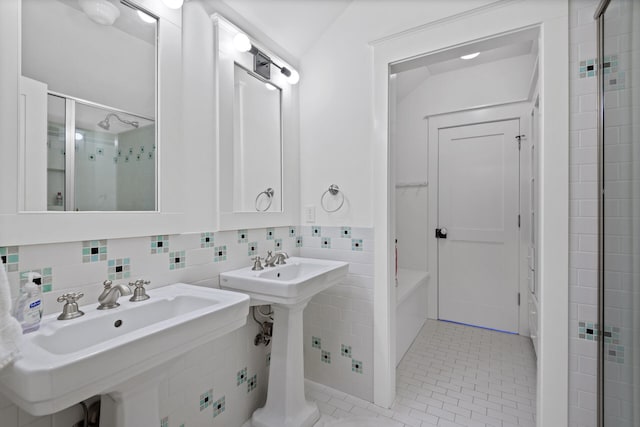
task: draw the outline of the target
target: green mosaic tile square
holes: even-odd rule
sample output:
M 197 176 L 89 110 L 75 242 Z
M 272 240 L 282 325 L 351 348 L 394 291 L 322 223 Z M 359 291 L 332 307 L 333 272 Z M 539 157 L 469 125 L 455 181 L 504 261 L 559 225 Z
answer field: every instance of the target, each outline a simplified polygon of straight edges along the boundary
M 270 366 L 271 358 L 271 353 L 269 352 L 266 356 L 266 366 L 268 367 Z
M 30 272 L 34 272 L 40 274 L 41 278 L 41 291 L 44 293 L 52 291 L 53 287 L 53 279 L 52 281 L 53 269 L 50 267 L 46 267 L 44 268 L 40 268 L 23 271 L 19 273 L 20 281 L 20 287 L 24 286 L 28 280 L 28 276 Z
M 342 356 L 351 358 L 352 356 L 352 350 L 351 346 L 345 345 L 346 344 L 341 344 L 341 354 Z
M 6 272 L 17 272 L 19 269 L 19 248 L 16 246 L 12 246 L 10 247 L 0 247 L 0 260 L 5 266 Z
M 244 367 L 244 368 L 237 372 L 237 386 L 239 386 L 243 383 L 247 381 L 247 367 Z
M 169 417 L 167 416 L 161 419 L 160 427 L 169 427 Z
M 214 401 L 213 408 L 214 408 L 213 412 L 213 416 L 214 418 L 221 414 L 225 409 L 225 396 L 222 396 L 222 397 L 215 402 Z
M 363 369 L 362 362 L 354 359 L 352 359 L 352 372 L 353 372 L 361 374 L 363 373 Z
M 323 237 L 321 241 L 321 247 L 324 248 L 331 248 L 331 238 L 329 237 Z
M 227 259 L 227 247 L 226 245 L 222 245 L 214 248 L 214 262 L 219 262 L 228 260 Z
M 288 237 L 289 236 L 291 238 L 295 238 L 297 233 L 296 232 L 296 227 L 289 227 Z
M 213 404 L 212 395 L 212 389 L 209 390 L 200 395 L 200 402 L 199 400 L 200 406 L 200 411 L 202 411 Z
M 302 236 L 298 236 L 296 239 L 296 247 L 298 248 L 302 247 L 303 243 L 303 238 Z
M 254 375 L 248 379 L 247 384 L 247 393 L 251 392 L 253 390 L 257 387 L 257 374 Z
M 321 227 L 319 226 L 316 226 L 312 227 L 312 236 L 316 237 L 320 237 L 321 235 Z
M 238 233 L 238 243 L 248 243 L 248 230 L 246 229 L 240 229 L 242 230 L 238 230 L 237 235 Z
M 248 243 L 248 256 L 253 256 L 257 255 L 258 251 L 258 243 L 256 242 L 250 242 L 252 243 Z
M 313 336 L 312 339 L 312 347 L 314 348 L 321 349 L 321 338 Z
M 323 350 L 321 352 L 321 361 L 328 364 L 331 364 L 331 354 L 329 351 Z
M 341 227 L 340 236 L 343 238 L 351 238 L 352 234 L 351 227 Z
M 91 241 L 83 241 L 82 248 L 82 259 L 83 263 L 97 262 L 102 261 L 107 261 L 107 240 L 93 240 Z
M 107 261 L 107 272 L 109 280 L 119 280 L 126 279 L 130 278 L 131 266 L 129 258 L 120 258 L 116 259 L 111 259 Z
M 209 248 L 214 246 L 214 233 L 212 232 L 202 232 L 200 238 L 200 247 L 203 248 Z
M 275 229 L 273 228 L 267 228 L 266 231 L 266 239 L 269 240 L 273 240 L 275 236 Z
M 277 250 L 281 250 L 283 244 L 282 239 L 274 239 L 274 249 Z
M 169 269 L 171 270 L 182 269 L 186 267 L 186 251 L 182 250 L 183 251 L 174 251 L 169 253 Z
M 169 235 L 159 235 L 157 236 L 151 236 L 151 254 L 168 253 L 169 251 Z
M 352 251 L 363 251 L 363 240 L 361 239 L 351 239 L 351 243 L 352 243 L 351 247 Z

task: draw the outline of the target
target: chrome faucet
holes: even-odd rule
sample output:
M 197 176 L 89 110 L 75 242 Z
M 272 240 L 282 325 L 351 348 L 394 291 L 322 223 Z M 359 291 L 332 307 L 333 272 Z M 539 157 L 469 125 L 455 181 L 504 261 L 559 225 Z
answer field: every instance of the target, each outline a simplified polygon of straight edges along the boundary
M 290 258 L 289 257 L 289 256 L 286 252 L 280 251 L 278 252 L 276 252 L 275 257 L 276 255 L 276 260 L 275 264 L 278 265 L 282 265 L 286 264 L 285 258 L 286 259 Z
M 100 310 L 110 309 L 118 307 L 120 305 L 117 301 L 120 296 L 130 295 L 132 292 L 129 287 L 121 284 L 113 285 L 112 287 L 112 281 L 107 280 L 103 282 L 104 287 L 103 291 L 98 298 L 99 305 L 98 308 Z
M 274 267 L 277 259 L 277 256 L 274 256 L 272 252 L 273 251 L 269 251 L 268 250 L 267 255 L 264 259 L 264 265 L 267 267 Z

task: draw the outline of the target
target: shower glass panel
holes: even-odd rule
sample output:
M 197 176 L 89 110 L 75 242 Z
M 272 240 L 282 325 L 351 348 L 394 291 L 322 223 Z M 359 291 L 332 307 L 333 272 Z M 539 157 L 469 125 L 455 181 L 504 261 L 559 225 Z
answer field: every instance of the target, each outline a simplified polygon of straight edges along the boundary
M 65 106 L 65 99 L 54 95 L 48 95 L 47 100 L 47 210 L 53 210 L 64 211 L 64 200 L 66 200 L 65 187 L 65 155 L 66 151 L 65 142 L 65 125 L 66 121 Z
M 608 5 L 600 22 L 600 87 L 603 112 L 601 127 L 601 180 L 603 188 L 601 234 L 601 282 L 600 319 L 602 323 L 600 346 L 600 424 L 609 427 L 632 427 L 640 425 L 640 3 L 636 0 L 613 0 Z

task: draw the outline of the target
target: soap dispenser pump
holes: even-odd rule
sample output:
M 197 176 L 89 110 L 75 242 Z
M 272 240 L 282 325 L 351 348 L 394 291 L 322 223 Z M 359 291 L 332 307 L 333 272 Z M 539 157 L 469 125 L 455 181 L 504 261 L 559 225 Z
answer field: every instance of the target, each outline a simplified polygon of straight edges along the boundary
M 43 308 L 41 287 L 42 281 L 42 276 L 36 272 L 27 272 L 27 282 L 21 287 L 19 296 L 15 304 L 14 316 L 21 325 L 24 334 L 38 330 L 41 322 Z

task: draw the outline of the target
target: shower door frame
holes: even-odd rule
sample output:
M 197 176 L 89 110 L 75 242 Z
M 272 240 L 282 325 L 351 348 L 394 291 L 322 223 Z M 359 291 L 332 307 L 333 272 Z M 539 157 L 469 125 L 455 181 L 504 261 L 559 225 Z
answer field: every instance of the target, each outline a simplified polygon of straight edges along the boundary
M 604 75 L 603 71 L 604 45 L 603 41 L 604 33 L 604 14 L 612 0 L 601 0 L 594 15 L 597 25 L 597 56 L 598 62 L 597 85 L 597 131 L 597 162 L 598 166 L 597 170 L 598 208 L 597 235 L 598 240 L 597 244 L 598 250 L 597 264 L 598 272 L 598 320 L 597 365 L 597 427 L 604 427 L 604 346 L 605 342 L 603 338 L 604 326 L 604 224 L 604 98 Z

